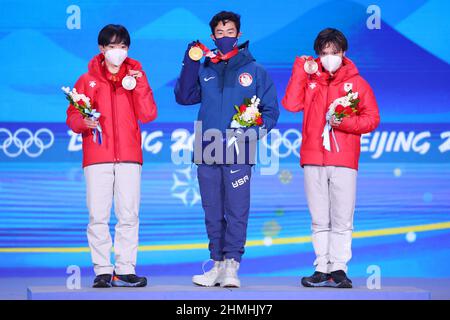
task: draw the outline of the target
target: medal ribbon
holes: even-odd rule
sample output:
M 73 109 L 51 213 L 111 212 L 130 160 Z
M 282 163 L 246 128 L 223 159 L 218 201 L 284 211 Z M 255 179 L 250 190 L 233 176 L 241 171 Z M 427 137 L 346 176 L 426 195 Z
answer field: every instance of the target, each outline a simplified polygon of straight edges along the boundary
M 238 145 L 236 136 L 233 136 L 228 142 L 227 147 L 229 147 L 234 144 L 235 148 L 236 154 L 239 155 L 239 147 Z M 243 128 L 245 127 L 241 125 L 235 120 L 233 120 L 230 125 L 230 128 L 234 129 L 238 129 Z
M 330 121 L 327 121 L 324 127 L 322 135 L 323 139 L 323 145 L 326 151 L 331 151 L 331 145 L 329 133 L 331 131 L 332 136 L 335 144 L 336 150 L 338 152 L 340 152 L 340 150 L 335 134 L 334 130 L 331 126 L 329 122 Z
M 207 47 L 203 44 L 197 40 L 197 44 L 195 46 L 199 47 L 203 52 L 205 57 L 209 55 L 210 57 L 211 62 L 216 63 L 221 62 L 219 61 L 227 60 L 233 57 L 238 54 L 239 50 L 237 46 L 231 51 L 226 54 L 222 55 L 219 55 L 213 52 Z

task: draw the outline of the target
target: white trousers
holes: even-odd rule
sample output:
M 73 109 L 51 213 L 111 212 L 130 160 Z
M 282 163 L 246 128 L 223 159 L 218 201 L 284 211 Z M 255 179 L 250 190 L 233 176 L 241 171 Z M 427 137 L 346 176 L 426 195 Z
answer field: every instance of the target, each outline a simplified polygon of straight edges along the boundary
M 327 166 L 320 166 L 304 165 L 304 173 L 305 191 L 310 212 L 312 219 L 312 241 L 316 257 L 314 264 L 316 271 L 327 273 L 339 270 L 348 271 L 347 264 L 352 255 L 351 248 L 356 191 L 357 170 L 345 167 Z
M 112 274 L 114 270 L 118 275 L 129 274 L 134 274 L 137 257 L 139 221 L 140 191 L 141 172 L 142 166 L 136 163 L 105 163 L 86 166 L 84 172 L 86 181 L 87 205 L 89 212 L 89 222 L 87 230 L 87 236 L 93 262 L 95 274 Z M 118 222 L 115 227 L 114 247 L 115 259 L 115 268 L 111 262 L 112 241 L 109 226 L 113 198 L 116 218 Z

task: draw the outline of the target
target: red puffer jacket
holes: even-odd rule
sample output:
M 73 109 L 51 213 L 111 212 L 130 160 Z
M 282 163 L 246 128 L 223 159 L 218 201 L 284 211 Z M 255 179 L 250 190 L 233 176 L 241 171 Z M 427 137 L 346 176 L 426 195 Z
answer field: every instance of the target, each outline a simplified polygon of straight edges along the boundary
M 76 133 L 81 133 L 83 138 L 83 167 L 97 163 L 130 162 L 143 163 L 141 143 L 141 133 L 137 120 L 146 123 L 155 119 L 157 115 L 157 110 L 152 91 L 141 65 L 138 61 L 128 58 L 123 62 L 127 75 L 130 70 L 137 70 L 142 72 L 143 76 L 137 79 L 137 86 L 132 90 L 126 90 L 121 85 L 121 81 L 116 85 L 111 81 L 107 79 L 103 53 L 99 54 L 90 61 L 88 68 L 88 72 L 81 76 L 75 85 L 78 93 L 82 93 L 89 97 L 94 109 L 101 113 L 99 120 L 103 133 L 101 145 L 93 141 L 92 130 L 85 126 L 82 116 L 74 106 L 68 105 L 66 124 Z
M 304 71 L 304 60 L 298 56 L 294 62 L 293 71 L 281 104 L 288 110 L 294 112 L 304 111 L 302 134 L 302 143 L 300 151 L 300 163 L 302 167 L 306 165 L 337 166 L 349 167 L 357 170 L 360 154 L 360 138 L 362 134 L 371 132 L 377 127 L 380 121 L 378 108 L 374 94 L 369 84 L 360 76 L 357 68 L 350 59 L 344 58 L 341 66 L 332 77 L 323 69 L 319 58 L 315 60 L 319 65 L 319 74 L 309 75 Z M 358 112 L 349 117 L 344 118 L 339 127 L 334 128 L 335 135 L 339 148 L 338 153 L 330 131 L 331 151 L 327 151 L 323 146 L 322 134 L 326 120 L 326 114 L 330 105 L 335 99 L 345 96 L 349 88 L 358 93 L 360 101 L 358 105 Z

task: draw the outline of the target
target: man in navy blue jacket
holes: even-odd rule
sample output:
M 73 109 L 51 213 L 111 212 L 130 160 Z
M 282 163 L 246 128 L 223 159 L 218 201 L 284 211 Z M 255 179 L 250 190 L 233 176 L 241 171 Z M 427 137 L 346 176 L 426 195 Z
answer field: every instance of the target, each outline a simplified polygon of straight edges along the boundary
M 240 282 L 237 273 L 244 250 L 250 204 L 250 188 L 251 168 L 255 161 L 256 141 L 268 132 L 276 125 L 279 114 L 276 90 L 271 78 L 263 67 L 256 63 L 248 49 L 248 42 L 238 46 L 238 39 L 240 35 L 240 16 L 232 12 L 222 11 L 213 17 L 210 23 L 212 33 L 211 37 L 217 47 L 213 52 L 208 52 L 203 64 L 190 58 L 189 51 L 197 42 L 190 43 L 186 51 L 180 76 L 176 84 L 175 91 L 176 101 L 183 105 L 201 104 L 195 128 L 194 161 L 198 166 L 197 172 L 209 243 L 210 257 L 214 262 L 214 267 L 209 271 L 193 277 L 193 282 L 198 285 L 207 286 L 240 287 Z M 262 115 L 262 126 L 245 128 L 233 129 L 229 127 L 236 111 L 235 105 L 240 106 L 245 99 L 255 96 L 260 99 L 259 111 Z M 229 143 L 233 137 L 239 147 Z

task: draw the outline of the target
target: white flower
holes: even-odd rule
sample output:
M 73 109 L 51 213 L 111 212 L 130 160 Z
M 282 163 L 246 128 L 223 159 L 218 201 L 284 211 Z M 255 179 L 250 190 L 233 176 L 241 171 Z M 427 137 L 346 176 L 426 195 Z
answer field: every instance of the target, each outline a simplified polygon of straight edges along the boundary
M 73 92 L 73 90 L 71 94 L 70 94 L 73 100 L 76 102 L 80 100 L 81 100 L 81 95 Z
M 251 100 L 251 106 L 255 107 L 259 107 L 258 106 L 260 102 L 260 100 L 256 95 L 252 97 Z
M 341 105 L 345 107 L 350 105 L 351 104 L 347 96 L 345 96 L 343 97 L 338 98 L 332 103 L 335 103 L 336 106 L 340 104 Z
M 260 115 L 259 111 L 257 107 L 250 107 L 245 111 L 248 111 L 249 116 L 251 120 L 252 121 L 253 121 Z
M 326 115 L 326 120 L 329 121 L 335 112 L 335 109 L 337 105 L 335 100 L 334 102 L 330 104 L 328 111 Z
M 74 102 L 77 102 L 81 100 L 83 101 L 87 108 L 90 108 L 91 106 L 90 102 L 90 98 L 84 95 L 85 94 L 80 94 L 76 92 L 76 89 L 73 89 L 71 93 L 70 91 L 69 94 L 71 98 Z
M 244 122 L 249 122 L 251 121 L 251 117 L 249 113 L 246 112 L 241 115 L 241 120 L 246 121 Z
M 72 91 L 70 94 L 70 95 L 72 99 L 72 100 L 76 102 L 76 101 L 80 100 L 79 95 L 75 93 Z
M 356 100 L 358 97 L 358 92 L 351 92 L 353 93 L 348 93 L 347 95 L 347 99 L 350 101 Z
M 240 120 L 249 124 L 255 121 L 256 118 L 260 116 L 260 113 L 258 107 L 260 100 L 256 95 L 251 98 L 249 103 L 245 110 L 239 117 Z
M 62 87 L 61 89 L 67 94 L 71 93 L 70 92 L 70 87 Z

